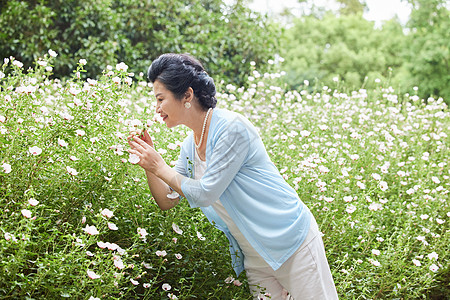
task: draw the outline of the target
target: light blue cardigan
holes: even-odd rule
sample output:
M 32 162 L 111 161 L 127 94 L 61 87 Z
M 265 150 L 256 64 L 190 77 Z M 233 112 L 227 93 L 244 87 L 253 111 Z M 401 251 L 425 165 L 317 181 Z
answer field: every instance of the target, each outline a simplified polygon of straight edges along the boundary
M 183 143 L 178 161 L 175 167 L 176 171 L 186 177 L 182 181 L 181 188 L 191 207 L 200 207 L 207 218 L 214 226 L 224 232 L 230 242 L 230 250 L 233 268 L 237 276 L 244 270 L 243 255 L 237 242 L 231 234 L 223 221 L 217 214 L 211 205 L 215 200 L 220 199 L 226 210 L 239 229 L 251 245 L 274 270 L 278 269 L 299 247 L 307 236 L 310 224 L 310 212 L 300 199 L 295 191 L 282 177 L 270 159 L 255 127 L 246 119 L 242 115 L 222 109 L 213 109 L 209 130 L 206 149 L 206 161 L 207 167 L 203 176 L 200 180 L 194 180 L 194 158 L 195 152 L 192 133 L 187 137 Z

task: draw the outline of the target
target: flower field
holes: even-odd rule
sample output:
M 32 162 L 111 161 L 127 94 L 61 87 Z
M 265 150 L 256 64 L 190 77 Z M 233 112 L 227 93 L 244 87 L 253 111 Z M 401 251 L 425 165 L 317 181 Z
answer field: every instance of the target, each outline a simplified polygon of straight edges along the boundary
M 129 132 L 147 128 L 159 152 L 170 165 L 178 158 L 179 148 L 189 129 L 185 127 L 167 129 L 155 112 L 155 102 L 150 85 L 141 74 L 129 74 L 124 63 L 108 67 L 99 79 L 79 79 L 89 63 L 81 59 L 72 79 L 64 82 L 52 78 L 52 63 L 58 59 L 56 52 L 50 50 L 48 55 L 38 60 L 34 69 L 24 70 L 20 62 L 12 58 L 4 59 L 0 75 L 0 299 L 250 299 L 245 274 L 236 279 L 231 267 L 226 238 L 209 224 L 199 209 L 190 209 L 185 200 L 170 211 L 160 211 L 151 197 L 143 171 L 128 154 L 126 138 Z M 426 103 L 414 95 L 399 95 L 386 83 L 380 82 L 378 89 L 347 92 L 338 80 L 335 87 L 324 87 L 315 92 L 306 84 L 301 91 L 284 91 L 278 74 L 260 74 L 255 70 L 247 89 L 219 82 L 218 106 L 242 113 L 256 125 L 274 163 L 315 216 L 322 232 L 330 267 L 341 299 L 444 299 L 449 296 L 449 192 L 450 186 L 449 149 L 450 113 L 443 99 L 427 99 Z

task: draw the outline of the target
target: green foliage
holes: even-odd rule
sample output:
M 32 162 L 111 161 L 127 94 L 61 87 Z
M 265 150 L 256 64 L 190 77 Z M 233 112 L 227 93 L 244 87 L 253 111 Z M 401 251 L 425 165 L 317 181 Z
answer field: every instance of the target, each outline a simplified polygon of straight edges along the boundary
M 412 92 L 411 88 L 417 85 L 420 97 L 443 97 L 449 104 L 450 92 L 449 48 L 450 44 L 450 11 L 445 0 L 410 0 L 413 7 L 410 20 L 407 25 L 403 26 L 393 19 L 384 23 L 381 28 L 375 28 L 374 23 L 366 20 L 357 11 L 364 6 L 358 1 L 338 1 L 344 4 L 339 17 L 330 12 L 326 13 L 313 12 L 309 15 L 297 18 L 291 28 L 286 31 L 281 44 L 281 52 L 286 61 L 285 68 L 288 73 L 287 82 L 291 88 L 296 88 L 306 80 L 315 84 L 331 85 L 334 77 L 338 77 L 344 81 L 344 85 L 351 89 L 362 87 L 372 87 L 376 85 L 375 79 L 382 81 L 389 80 L 389 84 L 403 92 Z
M 441 96 L 448 100 L 450 97 L 450 67 L 449 63 L 450 55 L 450 11 L 446 1 L 440 0 L 411 0 L 410 2 L 413 6 L 410 20 L 407 25 L 411 32 L 407 36 L 407 42 L 409 46 L 404 49 L 403 55 L 404 55 L 406 75 L 400 79 L 404 85 L 410 85 L 414 82 L 420 87 L 419 92 L 422 97 L 427 98 L 431 96 Z
M 367 80 L 366 87 L 371 88 L 375 86 L 375 79 L 385 80 L 389 78 L 390 68 L 395 69 L 401 66 L 402 62 L 398 55 L 405 45 L 402 28 L 399 24 L 393 21 L 388 23 L 381 29 L 374 29 L 374 22 L 367 21 L 360 14 L 348 15 L 338 17 L 329 13 L 320 18 L 313 16 L 306 16 L 298 19 L 292 27 L 286 31 L 283 40 L 281 54 L 285 59 L 284 68 L 288 75 L 286 80 L 291 88 L 296 88 L 306 80 L 314 84 L 332 85 L 334 77 L 339 77 L 349 89 L 360 88 Z
M 340 14 L 344 15 L 357 14 L 361 14 L 367 9 L 367 5 L 364 0 L 362 2 L 358 0 L 337 0 L 337 2 L 341 4 L 341 8 L 339 10 Z
M 54 70 L 56 77 L 69 76 L 79 59 L 86 59 L 90 64 L 85 76 L 93 78 L 113 62 L 122 61 L 131 66 L 129 71 L 137 73 L 145 72 L 152 60 L 162 53 L 171 52 L 189 52 L 200 59 L 210 73 L 217 74 L 238 84 L 243 83 L 250 69 L 250 62 L 254 61 L 259 65 L 264 65 L 274 54 L 279 30 L 264 17 L 252 12 L 239 1 L 235 5 L 226 6 L 222 0 L 170 1 L 155 0 L 141 1 L 121 0 L 83 1 L 27 1 L 9 0 L 2 4 L 0 19 L 0 57 L 14 56 L 28 67 L 38 57 L 44 54 L 49 48 L 57 51 L 61 57 L 55 62 Z
M 207 222 L 200 210 L 190 208 L 185 201 L 170 211 L 161 211 L 151 198 L 142 168 L 128 163 L 126 138 L 129 132 L 148 127 L 156 147 L 168 164 L 173 164 L 179 153 L 179 145 L 188 133 L 187 127 L 168 128 L 154 115 L 155 107 L 151 86 L 144 81 L 132 84 L 125 65 L 119 64 L 99 77 L 98 81 L 80 79 L 75 75 L 63 85 L 47 69 L 58 61 L 46 56 L 38 61 L 32 70 L 26 73 L 16 60 L 3 63 L 0 76 L 0 298 L 21 299 L 59 299 L 68 297 L 76 299 L 167 299 L 170 293 L 181 299 L 251 299 L 245 274 L 234 282 L 226 237 Z M 218 95 L 218 106 L 239 112 L 248 117 L 257 127 L 273 162 L 316 217 L 321 229 L 331 269 L 341 298 L 356 299 L 422 298 L 426 296 L 448 295 L 449 223 L 448 189 L 449 183 L 449 109 L 442 100 L 429 100 L 427 106 L 417 95 L 399 96 L 392 88 L 354 91 L 350 94 L 329 88 L 311 93 L 306 90 L 283 92 L 281 73 L 263 74 L 253 69 L 247 88 L 226 84 Z M 83 73 L 85 66 L 80 62 L 74 73 Z M 169 291 L 163 290 L 163 283 L 172 286 Z

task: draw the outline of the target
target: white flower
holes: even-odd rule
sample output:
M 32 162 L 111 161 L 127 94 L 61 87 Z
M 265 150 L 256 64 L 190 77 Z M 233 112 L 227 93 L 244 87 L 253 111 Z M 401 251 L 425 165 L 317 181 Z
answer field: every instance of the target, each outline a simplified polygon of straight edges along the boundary
M 427 214 L 423 214 L 419 217 L 423 220 L 425 220 L 429 218 L 429 215 Z
M 181 258 L 182 260 L 182 255 L 178 253 L 174 255 L 176 256 L 175 257 L 180 260 Z
M 173 191 L 171 193 L 167 195 L 167 198 L 171 199 L 175 199 L 179 197 L 180 196 L 177 192 Z
M 83 66 L 87 64 L 87 63 L 86 59 L 80 59 L 79 62 L 80 65 L 84 65 Z
M 373 202 L 375 203 L 371 203 L 368 208 L 369 208 L 369 210 L 373 211 L 382 210 L 383 208 L 383 206 L 379 203 Z
M 172 225 L 173 230 L 178 234 L 182 235 L 183 234 L 183 230 L 180 229 L 179 226 L 174 223 Z
M 377 266 L 377 267 L 381 265 L 380 262 L 376 261 L 378 260 L 369 259 L 369 262 L 375 266 Z
M 307 137 L 312 133 L 306 130 L 302 130 L 300 133 L 301 136 L 303 137 Z
M 146 288 L 148 288 L 152 285 L 149 283 L 143 283 L 143 287 Z
M 358 180 L 357 185 L 358 187 L 362 189 L 365 189 L 366 188 L 365 184 L 359 181 Z
M 415 266 L 421 266 L 421 262 L 419 260 L 415 259 L 412 260 L 412 261 Z
M 73 176 L 74 176 L 78 175 L 78 171 L 77 173 L 76 169 L 72 168 L 68 166 L 66 166 L 66 169 L 69 174 Z
M 376 255 L 376 256 L 380 255 L 380 251 L 376 249 L 372 249 L 372 254 Z
M 7 174 L 11 172 L 12 170 L 11 165 L 7 163 L 3 163 L 2 166 L 4 170 L 4 173 L 8 173 Z
M 427 255 L 430 260 L 434 259 L 437 260 L 438 258 L 438 254 L 435 252 L 433 252 Z
M 107 245 L 106 243 L 101 241 L 97 241 L 97 246 L 102 249 L 104 249 L 108 246 Z
M 227 277 L 224 281 L 226 281 L 224 282 L 228 284 L 233 282 L 235 279 L 231 276 Z
M 130 154 L 129 157 L 128 161 L 132 164 L 136 164 L 139 163 L 140 159 L 140 157 L 138 155 L 134 154 Z
M 130 280 L 133 285 L 137 285 L 140 283 L 138 281 L 131 279 Z
M 116 70 L 121 71 L 127 71 L 128 67 L 124 62 L 120 62 L 119 64 L 116 64 Z
M 58 54 L 54 51 L 51 49 L 49 49 L 48 52 L 51 57 L 56 57 Z
M 75 131 L 76 135 L 80 136 L 84 136 L 85 135 L 85 131 L 80 129 L 79 129 Z
M 433 178 L 431 178 L 434 183 L 439 184 L 441 182 L 438 177 L 434 176 L 431 177 Z
M 373 173 L 372 176 L 376 181 L 377 179 L 377 181 L 381 179 L 381 176 L 379 174 L 375 173 Z
M 118 227 L 113 223 L 108 223 L 108 228 L 111 230 L 118 230 Z
M 167 291 L 171 290 L 171 286 L 168 284 L 166 283 L 162 285 L 162 289 L 166 291 Z
M 68 143 L 63 140 L 58 138 L 58 144 L 62 147 L 67 147 Z
M 99 233 L 99 232 L 93 224 L 92 226 L 86 225 L 87 226 L 83 229 L 87 234 L 92 235 L 98 235 Z
M 35 200 L 37 199 L 31 198 L 28 200 L 28 202 L 31 206 L 35 206 L 39 204 L 39 201 Z
M 357 154 L 352 154 L 351 156 L 350 154 L 350 159 L 355 160 L 359 159 L 360 156 Z
M 197 231 L 197 235 L 198 239 L 203 241 L 204 240 L 207 238 L 203 237 L 201 233 Z
M 13 237 L 14 236 L 9 233 L 7 231 L 4 235 L 4 238 L 8 241 L 12 239 Z
M 442 224 L 445 223 L 445 220 L 444 220 L 437 218 L 436 217 L 436 221 L 438 224 Z
M 379 184 L 379 186 L 382 191 L 386 191 L 388 189 L 388 185 L 386 181 L 380 181 Z
M 436 272 L 439 268 L 437 265 L 433 264 L 428 268 L 433 272 Z
M 110 210 L 106 208 L 101 211 L 101 215 L 109 219 L 109 218 L 113 217 L 113 212 Z
M 169 299 L 174 300 L 178 300 L 178 297 L 175 295 L 171 293 L 170 293 L 167 295 Z
M 93 279 L 97 279 L 101 277 L 101 276 L 96 274 L 95 272 L 88 270 L 87 269 L 87 274 L 89 278 Z
M 121 270 L 125 268 L 125 266 L 122 260 L 120 259 L 116 259 L 118 260 L 114 260 L 114 266 L 117 268 Z
M 145 239 L 148 234 L 146 230 L 147 229 L 142 228 L 138 227 L 140 228 L 137 228 L 138 234 L 142 237 L 140 238 Z
M 319 172 L 324 173 L 328 173 L 329 171 L 329 169 L 327 167 L 323 166 L 319 166 L 318 168 Z
M 33 155 L 38 155 L 42 153 L 42 149 L 36 146 L 31 147 L 29 148 L 29 152 Z
M 22 208 L 21 213 L 25 218 L 31 218 L 31 214 L 32 214 L 30 210 L 24 209 L 23 210 Z
M 351 196 L 344 196 L 343 199 L 345 202 L 351 202 L 353 199 L 353 197 Z
M 18 67 L 21 68 L 23 67 L 23 63 L 17 60 L 14 60 L 12 63 L 13 65 Z
M 1 115 L 0 116 L 0 122 L 3 123 L 6 121 L 6 117 L 5 117 Z
M 115 77 L 112 78 L 112 81 L 117 84 L 120 84 L 121 80 L 120 77 L 115 76 Z
M 106 245 L 106 247 L 110 250 L 114 251 L 120 249 L 120 247 L 116 244 L 115 243 L 111 243 L 107 242 Z
M 350 214 L 354 212 L 355 210 L 356 212 L 356 206 L 352 205 L 348 205 L 346 209 L 346 212 Z
M 424 240 L 425 242 L 425 236 L 419 236 L 417 237 L 416 238 L 416 239 L 423 242 Z
M 161 257 L 165 257 L 167 254 L 168 253 L 164 250 L 160 251 L 159 249 L 157 252 L 156 250 L 156 255 Z

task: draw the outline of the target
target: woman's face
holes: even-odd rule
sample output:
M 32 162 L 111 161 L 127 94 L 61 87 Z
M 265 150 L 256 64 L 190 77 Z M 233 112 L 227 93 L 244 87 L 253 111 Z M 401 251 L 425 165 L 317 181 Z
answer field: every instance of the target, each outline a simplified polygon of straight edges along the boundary
M 167 126 L 169 128 L 182 124 L 182 117 L 186 109 L 185 108 L 182 99 L 177 99 L 173 93 L 165 87 L 165 85 L 158 80 L 156 80 L 153 85 L 154 94 L 157 102 L 156 107 L 156 112 L 160 115 Z

